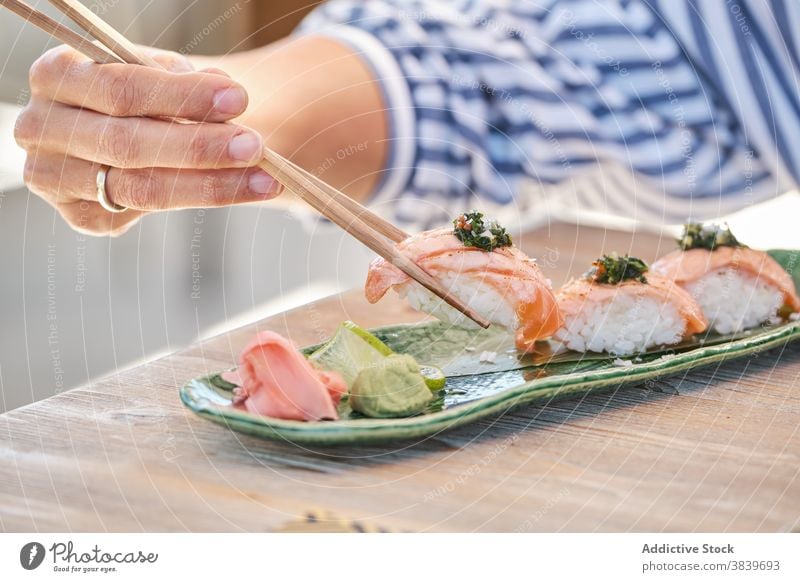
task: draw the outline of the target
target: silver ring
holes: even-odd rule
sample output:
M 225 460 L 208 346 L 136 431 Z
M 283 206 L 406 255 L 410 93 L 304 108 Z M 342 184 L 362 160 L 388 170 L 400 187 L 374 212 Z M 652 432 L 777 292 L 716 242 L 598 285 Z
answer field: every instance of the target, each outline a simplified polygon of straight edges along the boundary
M 116 204 L 109 200 L 106 191 L 106 178 L 111 166 L 101 165 L 96 176 L 96 195 L 98 203 L 107 211 L 113 213 L 121 213 L 129 209 L 124 206 Z

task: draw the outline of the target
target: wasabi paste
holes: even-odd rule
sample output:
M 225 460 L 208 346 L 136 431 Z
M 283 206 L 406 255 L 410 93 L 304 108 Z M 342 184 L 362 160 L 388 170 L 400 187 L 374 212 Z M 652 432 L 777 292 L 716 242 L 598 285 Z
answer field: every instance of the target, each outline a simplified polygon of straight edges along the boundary
M 420 372 L 419 366 L 411 356 L 395 354 L 387 357 L 382 361 L 359 372 L 351 388 L 349 403 L 354 410 L 370 417 L 383 418 L 412 416 L 421 412 L 432 399 L 432 394 Z

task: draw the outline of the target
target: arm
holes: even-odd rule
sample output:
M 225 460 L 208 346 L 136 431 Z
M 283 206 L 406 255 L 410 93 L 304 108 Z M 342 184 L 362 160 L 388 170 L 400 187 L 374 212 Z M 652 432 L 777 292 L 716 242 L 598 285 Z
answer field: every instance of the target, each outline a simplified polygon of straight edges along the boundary
M 261 133 L 269 146 L 353 197 L 363 200 L 374 188 L 386 159 L 387 120 L 380 87 L 363 60 L 345 45 L 329 38 L 310 36 L 283 40 L 255 50 L 216 57 L 190 57 L 198 68 L 215 67 L 222 69 L 246 88 L 251 99 L 247 111 L 237 120 Z

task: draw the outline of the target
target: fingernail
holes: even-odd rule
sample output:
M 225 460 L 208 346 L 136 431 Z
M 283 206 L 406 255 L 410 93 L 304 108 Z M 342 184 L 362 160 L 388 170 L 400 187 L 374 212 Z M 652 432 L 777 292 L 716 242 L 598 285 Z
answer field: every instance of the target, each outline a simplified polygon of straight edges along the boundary
M 238 114 L 243 112 L 247 104 L 247 94 L 243 89 L 239 88 L 220 89 L 215 93 L 213 99 L 213 109 L 219 113 L 226 114 Z
M 251 132 L 245 132 L 234 137 L 230 142 L 228 147 L 229 155 L 235 160 L 247 162 L 254 161 L 260 157 L 262 149 L 261 137 L 256 134 Z
M 251 192 L 260 195 L 265 195 L 275 193 L 277 189 L 275 180 L 265 172 L 261 171 L 257 171 L 250 175 L 248 184 Z

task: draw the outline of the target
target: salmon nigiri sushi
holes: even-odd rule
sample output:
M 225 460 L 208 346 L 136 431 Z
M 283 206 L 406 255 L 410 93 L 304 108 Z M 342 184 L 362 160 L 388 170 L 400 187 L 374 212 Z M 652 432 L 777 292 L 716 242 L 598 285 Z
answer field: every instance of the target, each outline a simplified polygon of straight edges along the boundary
M 650 273 L 646 264 L 638 258 L 611 254 L 599 258 L 582 277 L 573 279 L 556 293 L 558 305 L 565 322 L 554 336 L 567 347 L 576 351 L 606 352 L 622 356 L 643 352 L 652 347 L 674 345 L 706 329 L 707 323 L 700 307 L 688 293 L 667 279 Z
M 494 222 L 485 220 L 481 213 L 473 211 L 459 216 L 452 227 L 423 232 L 398 243 L 397 248 L 444 284 L 451 293 L 492 323 L 516 332 L 516 346 L 522 350 L 532 349 L 536 341 L 548 338 L 560 327 L 561 321 L 550 281 L 545 278 L 536 262 L 514 246 L 505 230 Z M 476 324 L 382 258 L 377 258 L 370 266 L 365 286 L 365 295 L 370 304 L 378 301 L 392 288 L 414 308 L 456 325 L 469 327 Z
M 781 314 L 800 311 L 800 301 L 791 276 L 767 253 L 746 247 L 737 240 L 727 227 L 689 223 L 685 225 L 683 235 L 678 239 L 679 249 L 661 258 L 652 265 L 653 271 L 673 281 L 688 291 L 700 305 L 713 331 L 722 334 L 735 333 L 767 323 L 778 322 Z

